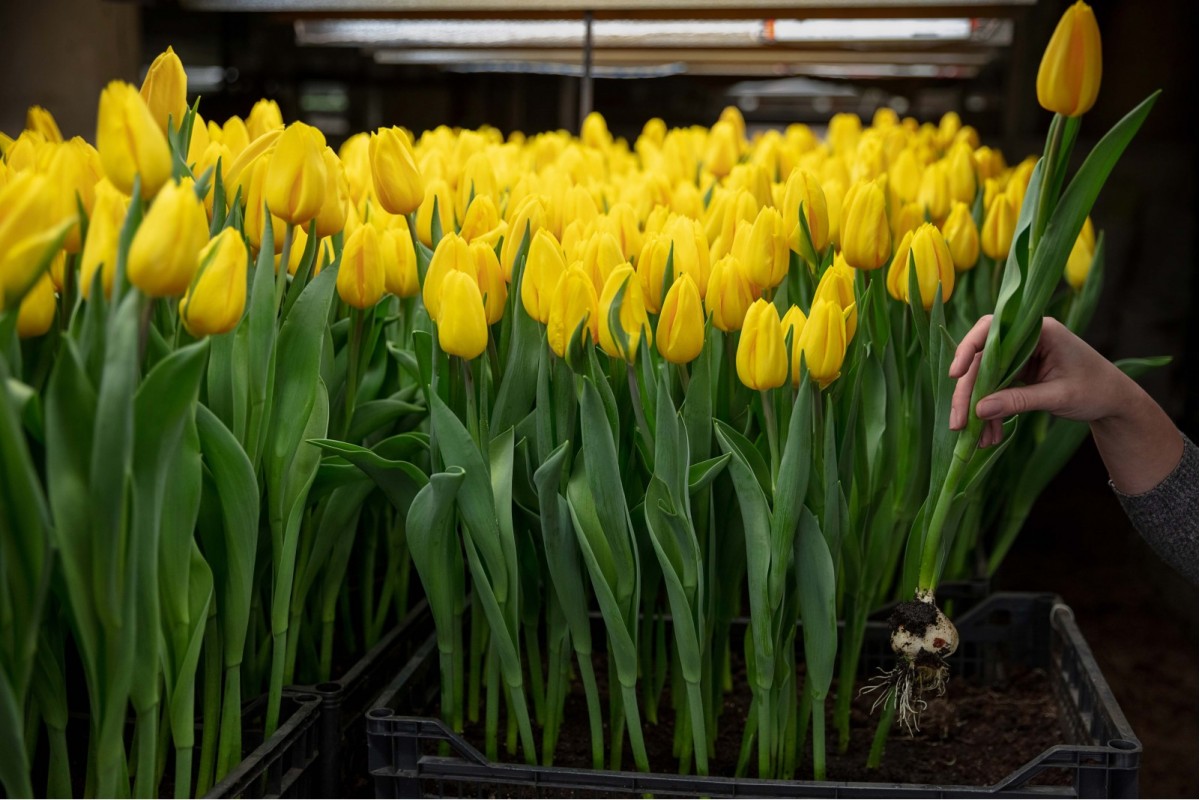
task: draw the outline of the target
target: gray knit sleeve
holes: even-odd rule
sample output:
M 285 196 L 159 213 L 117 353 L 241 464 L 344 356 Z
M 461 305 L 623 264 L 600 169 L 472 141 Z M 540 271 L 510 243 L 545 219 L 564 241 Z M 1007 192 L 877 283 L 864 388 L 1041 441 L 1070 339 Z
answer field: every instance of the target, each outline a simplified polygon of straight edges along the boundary
M 1184 436 L 1184 450 L 1179 463 L 1171 473 L 1152 489 L 1142 494 L 1130 495 L 1114 490 L 1125 512 L 1137 530 L 1163 560 L 1194 583 L 1197 583 L 1198 561 L 1197 545 L 1198 531 L 1198 456 L 1196 444 Z

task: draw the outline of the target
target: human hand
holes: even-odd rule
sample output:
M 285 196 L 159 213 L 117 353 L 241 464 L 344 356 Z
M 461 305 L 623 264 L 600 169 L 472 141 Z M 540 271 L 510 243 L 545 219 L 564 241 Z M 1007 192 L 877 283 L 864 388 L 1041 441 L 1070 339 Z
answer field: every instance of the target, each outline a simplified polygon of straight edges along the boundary
M 1047 411 L 1057 416 L 1091 423 L 1114 414 L 1121 408 L 1133 382 L 1110 362 L 1055 319 L 1046 316 L 1043 320 L 1039 343 L 1019 378 L 1023 385 L 1014 385 L 982 398 L 976 405 L 976 414 L 987 422 L 980 440 L 980 447 L 987 447 L 1000 443 L 1002 436 L 1002 423 L 1005 418 L 1029 411 Z M 966 426 L 969 417 L 968 410 L 992 316 L 987 314 L 966 334 L 957 349 L 949 370 L 950 377 L 957 379 L 950 414 L 950 429 L 959 431 Z

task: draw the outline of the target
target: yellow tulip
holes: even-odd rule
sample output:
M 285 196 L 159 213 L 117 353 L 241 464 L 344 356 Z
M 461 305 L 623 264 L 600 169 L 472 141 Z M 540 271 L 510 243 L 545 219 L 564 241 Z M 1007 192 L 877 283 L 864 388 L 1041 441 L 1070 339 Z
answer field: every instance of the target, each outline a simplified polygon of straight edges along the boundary
M 553 293 L 560 277 L 567 267 L 564 254 L 557 240 L 549 230 L 541 229 L 533 239 L 530 245 L 524 271 L 521 280 L 521 300 L 526 312 L 531 317 L 543 323 L 548 320 Z
M 601 293 L 598 303 L 599 344 L 606 353 L 615 358 L 622 358 L 631 363 L 635 362 L 642 337 L 646 337 L 648 345 L 652 343 L 652 333 L 640 282 L 629 265 L 623 265 L 612 272 Z M 614 332 L 610 324 L 614 304 L 619 305 L 615 313 L 621 333 Z
M 222 140 L 230 150 L 236 159 L 252 140 L 244 121 L 236 115 L 226 120 L 222 128 Z
M 196 196 L 194 183 L 189 177 L 178 183 L 168 183 L 160 192 L 148 210 L 132 241 L 126 272 L 130 282 L 149 297 L 179 296 L 185 292 L 196 271 L 200 251 L 208 240 L 208 221 L 202 202 Z
M 925 169 L 922 175 L 917 201 L 932 220 L 943 220 L 948 213 L 951 199 L 950 184 L 946 162 L 936 162 Z
M 1065 269 L 1065 277 L 1069 285 L 1077 291 L 1082 289 L 1086 282 L 1095 257 L 1095 233 L 1090 217 L 1088 217 L 1071 250 Z
M 322 153 L 326 179 L 322 204 L 316 218 L 316 235 L 322 238 L 334 235 L 345 227 L 350 199 L 350 190 L 343 165 L 330 147 L 325 147 Z
M 955 201 L 950 213 L 942 227 L 942 232 L 950 251 L 956 270 L 961 271 L 972 269 L 977 262 L 980 250 L 979 234 L 967 203 Z
M 164 135 L 170 129 L 178 129 L 182 124 L 184 115 L 187 110 L 187 76 L 182 64 L 172 47 L 168 46 L 166 50 L 155 58 L 148 71 L 139 92 Z
M 185 161 L 190 167 L 197 164 L 205 151 L 212 142 L 208 129 L 202 117 L 197 113 L 195 117 L 188 145 L 188 150 Z M 203 171 L 194 172 L 197 177 L 202 176 Z
M 926 310 L 930 310 L 935 302 L 940 284 L 943 303 L 948 302 L 953 292 L 955 280 L 955 267 L 948 247 L 940 231 L 933 224 L 925 223 L 916 230 L 909 241 L 912 262 L 915 266 L 922 304 Z M 909 302 L 908 252 L 895 278 L 896 288 L 900 299 Z M 889 290 L 894 279 L 889 273 Z
M 454 219 L 454 194 L 448 183 L 440 178 L 434 178 L 425 183 L 423 198 L 417 212 L 417 231 L 419 240 L 427 247 L 433 247 L 437 244 L 433 239 L 434 206 L 436 205 L 438 218 L 442 234 L 455 232 Z
M 729 254 L 717 261 L 712 268 L 708 290 L 704 300 L 707 313 L 712 316 L 714 325 L 722 331 L 729 332 L 741 329 L 748 309 L 757 297 L 757 291 L 750 281 L 736 256 Z
M 44 335 L 50 328 L 53 323 L 57 306 L 55 287 L 48 273 L 43 273 L 26 294 L 19 305 L 16 328 L 19 338 L 31 338 Z
M 747 312 L 741 332 L 735 360 L 737 373 L 742 383 L 753 390 L 763 391 L 781 386 L 787 380 L 788 360 L 781 321 L 775 306 L 766 300 L 760 299 L 752 304 Z
M 274 99 L 261 98 L 254 104 L 246 121 L 246 128 L 250 140 L 257 138 L 268 132 L 284 129 L 284 121 L 278 104 Z
M 538 232 L 547 226 L 546 214 L 541 196 L 532 195 L 527 197 L 509 220 L 508 231 L 502 244 L 501 257 L 501 264 L 506 280 L 511 283 L 514 264 L 522 243 L 528 234 L 530 244 Z
M 437 324 L 439 343 L 444 352 L 469 360 L 476 358 L 486 349 L 489 335 L 482 296 L 478 285 L 469 274 L 453 271 L 446 275 L 442 285 L 440 303 L 444 311 Z
M 861 119 L 854 113 L 837 113 L 829 120 L 827 138 L 834 150 L 840 152 L 852 149 L 857 146 L 858 139 L 862 132 L 862 126 Z
M 507 230 L 507 224 L 501 219 L 495 203 L 491 196 L 486 194 L 476 196 L 468 207 L 459 234 L 470 242 L 484 242 L 494 249 Z
M 420 289 L 415 250 L 410 232 L 406 228 L 389 228 L 383 232 L 381 245 L 383 250 L 385 266 L 385 291 L 399 297 L 412 297 L 417 295 Z
M 172 174 L 172 160 L 166 137 L 145 102 L 133 86 L 119 81 L 113 81 L 102 91 L 99 103 L 96 143 L 106 175 L 116 188 L 128 195 L 132 192 L 135 175 L 140 175 L 142 196 L 147 199 L 154 196 Z
M 284 129 L 270 157 L 264 192 L 266 203 L 272 214 L 293 225 L 306 225 L 319 214 L 325 199 L 327 178 L 323 139 L 315 128 L 298 121 Z
M 789 246 L 794 252 L 803 255 L 801 239 L 800 214 L 803 208 L 812 246 L 818 254 L 823 252 L 829 243 L 829 213 L 825 194 L 819 182 L 812 173 L 802 169 L 793 170 L 786 183 L 783 207 L 783 217 Z
M 231 162 L 223 166 L 223 179 L 227 205 L 232 203 L 240 187 L 242 201 L 248 203 L 248 186 L 253 167 L 259 160 L 269 164 L 270 157 L 282 134 L 282 129 L 269 132 L 242 146 L 239 152 L 230 151 L 234 156 Z
M 972 148 L 964 142 L 960 142 L 952 146 L 946 160 L 946 173 L 951 200 L 966 203 L 973 203 L 977 190 L 976 165 Z
M 373 185 L 381 206 L 391 214 L 408 214 L 418 209 L 424 197 L 423 182 L 415 162 L 408 136 L 398 128 L 381 128 L 371 135 L 368 146 L 371 166 Z
M 1102 60 L 1100 32 L 1092 8 L 1081 0 L 1068 8 L 1060 20 L 1043 55 L 1037 75 L 1037 93 L 1039 104 L 1047 110 L 1067 116 L 1079 116 L 1087 112 L 1096 100 L 1101 82 Z
M 12 173 L 18 173 L 34 169 L 38 159 L 38 152 L 47 145 L 46 138 L 36 131 L 26 129 L 12 143 L 6 151 L 5 160 L 8 170 Z
M 371 308 L 381 299 L 384 292 L 385 276 L 384 257 L 380 234 L 373 225 L 362 225 L 346 240 L 336 281 L 336 288 L 341 299 L 349 305 L 359 309 Z
M 981 245 L 984 252 L 989 258 L 999 261 L 1007 258 L 1011 246 L 1017 220 L 1017 213 L 1007 195 L 999 195 L 993 201 L 992 205 L 988 208 L 981 231 Z
M 914 231 L 907 231 L 901 239 L 887 272 L 886 285 L 889 293 L 893 298 L 902 302 L 907 302 L 908 292 L 908 265 Z
M 51 261 L 48 273 L 56 291 L 62 292 L 65 283 L 66 259 L 66 252 L 63 250 L 58 250 Z
M 637 260 L 637 277 L 650 313 L 658 313 L 663 295 L 662 286 L 665 278 L 667 264 L 671 257 L 672 243 L 669 237 L 661 233 L 648 233 L 644 238 L 641 252 Z M 673 266 L 672 281 L 679 270 Z M 608 280 L 596 285 L 602 290 Z
M 918 202 L 914 201 L 903 204 L 894 210 L 892 218 L 892 233 L 893 241 L 900 239 L 907 233 L 916 230 L 925 220 L 925 211 Z
M 916 200 L 921 184 L 922 169 L 912 149 L 905 149 L 898 156 L 889 168 L 889 184 L 900 199 L 906 202 Z
M 76 223 L 77 216 L 73 211 L 66 215 L 58 201 L 59 191 L 50 178 L 26 171 L 14 177 L 0 191 L 0 311 L 15 303 L 39 278 L 38 271 L 52 255 L 52 251 L 68 228 Z
M 955 137 L 963 127 L 961 119 L 957 112 L 951 111 L 944 114 L 939 123 L 936 134 L 938 146 L 944 149 L 948 147 L 953 141 Z
M 839 254 L 821 277 L 813 297 L 813 304 L 820 300 L 827 300 L 836 304 L 846 315 L 845 324 L 847 340 L 852 339 L 857 328 L 857 309 L 855 293 L 855 272 Z
M 776 209 L 767 206 L 758 213 L 748 236 L 735 236 L 734 255 L 738 258 L 751 282 L 761 289 L 772 288 L 779 285 L 787 275 L 789 264 L 789 251 L 784 219 Z M 738 247 L 738 241 L 744 242 L 742 248 Z
M 823 389 L 839 377 L 841 367 L 844 361 L 849 340 L 845 322 L 847 312 L 836 302 L 815 298 L 808 317 L 800 332 L 798 344 L 803 353 L 805 365 L 811 378 Z
M 841 221 L 844 208 L 844 201 L 847 191 L 845 183 L 837 179 L 823 181 L 822 186 L 826 199 L 829 223 L 829 241 L 840 246 L 841 238 Z
M 114 279 L 119 235 L 127 213 L 129 198 L 116 189 L 108 179 L 102 179 L 96 186 L 94 208 L 88 223 L 88 229 L 80 260 L 80 289 L 84 298 L 89 298 L 96 273 L 100 272 L 102 288 L 106 297 L 110 296 Z
M 358 133 L 345 140 L 338 151 L 338 156 L 344 167 L 349 186 L 352 202 L 357 205 L 361 204 L 368 195 L 374 192 L 369 151 L 369 133 Z
M 78 202 L 87 210 L 94 204 L 94 187 L 99 177 L 92 172 L 88 165 L 90 146 L 77 137 L 66 143 L 50 146 L 54 148 L 46 153 L 46 165 L 42 171 L 50 180 L 55 193 L 57 213 L 60 217 L 78 217 Z M 80 226 L 76 223 L 69 231 L 64 246 L 69 253 L 78 253 L 81 248 Z
M 560 278 L 554 291 L 546 329 L 548 343 L 554 353 L 560 357 L 565 357 L 571 335 L 579 328 L 581 343 L 585 344 L 589 335 L 593 344 L 599 340 L 598 296 L 590 277 L 579 266 L 571 266 Z
M 454 232 L 449 232 L 442 239 L 435 250 L 430 262 L 422 289 L 422 298 L 431 318 L 437 321 L 441 310 L 441 300 L 442 284 L 447 274 L 456 271 L 466 271 L 474 280 L 475 276 L 475 267 L 468 243 Z
M 730 121 L 718 121 L 712 128 L 709 134 L 708 141 L 704 156 L 704 167 L 715 176 L 722 177 L 728 175 L 739 158 L 740 141 L 737 129 Z
M 801 380 L 800 370 L 803 350 L 800 338 L 807 321 L 806 316 L 798 306 L 792 305 L 784 315 L 781 321 L 781 326 L 784 336 L 785 346 L 790 347 L 790 373 L 793 387 L 799 388 Z
M 269 158 L 259 158 L 246 170 L 245 181 L 245 190 L 246 204 L 243 223 L 243 229 L 252 247 L 256 250 L 262 249 L 267 213 L 264 194 L 269 167 Z M 274 253 L 278 255 L 282 252 L 286 231 L 286 226 L 283 220 L 272 214 L 271 219 Z
M 59 143 L 65 141 L 52 114 L 41 106 L 35 105 L 28 108 L 26 118 L 26 129 L 40 133 L 46 142 Z
M 602 289 L 613 269 L 629 261 L 623 253 L 620 245 L 615 237 L 607 231 L 597 231 L 591 235 L 583 246 L 580 261 L 582 267 L 592 280 L 598 292 Z
M 703 226 L 699 221 L 680 216 L 667 221 L 662 234 L 670 239 L 673 247 L 674 271 L 676 275 L 686 273 L 692 276 L 702 297 L 706 294 L 710 268 L 710 256 Z M 661 282 L 654 297 L 661 298 Z M 651 294 L 656 291 L 655 287 L 650 286 Z M 660 302 L 652 305 L 662 306 Z
M 225 334 L 238 326 L 244 312 L 247 289 L 248 252 L 242 236 L 234 228 L 224 228 L 199 253 L 199 272 L 179 304 L 180 319 L 192 337 Z
M 469 245 L 470 254 L 475 267 L 475 274 L 485 305 L 485 316 L 489 325 L 500 321 L 505 311 L 508 291 L 495 250 L 486 241 L 478 240 Z
M 490 155 L 484 152 L 477 152 L 468 158 L 458 179 L 455 211 L 458 218 L 462 220 L 473 197 L 485 196 L 494 197 L 498 196 L 498 187 Z
M 884 193 L 876 182 L 856 183 L 846 194 L 843 209 L 840 236 L 842 250 L 848 264 L 856 269 L 869 270 L 877 269 L 886 264 L 891 252 L 891 235 L 888 223 Z
M 1038 159 L 1031 156 L 1012 168 L 1005 189 L 1014 212 L 1019 213 L 1023 205 L 1025 195 Z
M 629 260 L 636 256 L 640 251 L 642 240 L 642 234 L 639 228 L 637 216 L 632 206 L 628 202 L 620 201 L 610 207 L 607 214 L 598 222 L 598 226 L 612 234 L 618 243 L 625 259 Z
M 667 361 L 677 364 L 689 363 L 699 355 L 704 343 L 705 328 L 703 307 L 699 292 L 693 279 L 686 272 L 674 282 L 664 299 L 655 337 L 657 347 L 660 353 Z
M 604 148 L 612 144 L 612 140 L 605 119 L 599 112 L 592 111 L 585 118 L 581 128 L 580 139 L 585 146 L 596 148 Z
M 974 158 L 978 168 L 980 179 L 998 178 L 1005 170 L 1006 166 L 1003 155 L 1000 150 L 984 146 L 975 149 Z
M 990 208 L 996 196 L 1004 193 L 1003 185 L 1000 179 L 984 178 L 983 203 L 983 208 L 986 209 Z

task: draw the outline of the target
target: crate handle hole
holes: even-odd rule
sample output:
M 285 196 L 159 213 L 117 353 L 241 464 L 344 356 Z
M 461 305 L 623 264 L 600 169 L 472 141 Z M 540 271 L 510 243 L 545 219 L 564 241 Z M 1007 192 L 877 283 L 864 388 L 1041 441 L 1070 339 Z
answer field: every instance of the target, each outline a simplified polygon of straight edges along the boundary
M 1141 748 L 1138 743 L 1132 741 L 1121 739 L 1113 739 L 1108 741 L 1108 746 L 1115 749 L 1128 752 L 1135 751 Z
M 390 717 L 393 713 L 391 709 L 383 707 L 371 709 L 367 712 L 367 716 L 374 719 L 385 719 Z

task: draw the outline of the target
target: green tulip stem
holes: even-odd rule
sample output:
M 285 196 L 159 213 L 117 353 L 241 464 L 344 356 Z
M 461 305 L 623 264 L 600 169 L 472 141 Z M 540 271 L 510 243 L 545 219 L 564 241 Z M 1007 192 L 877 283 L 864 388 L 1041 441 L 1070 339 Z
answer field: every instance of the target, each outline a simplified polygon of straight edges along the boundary
M 654 451 L 654 441 L 647 422 L 641 400 L 635 372 L 632 365 L 627 362 L 626 367 L 627 381 L 630 393 L 632 405 L 638 428 L 648 455 L 652 455 Z
M 487 451 L 486 443 L 481 442 L 478 404 L 473 373 L 470 360 L 465 358 L 460 358 L 466 398 L 466 413 L 468 429 L 472 438 L 486 455 Z
M 283 299 L 287 283 L 287 266 L 290 260 L 290 254 L 294 236 L 294 225 L 290 222 L 286 224 L 279 265 L 276 271 L 275 307 L 277 312 Z
M 978 444 L 983 425 L 972 411 L 968 426 L 959 433 L 949 468 L 928 523 L 924 540 L 917 591 L 932 591 L 936 584 L 943 529 L 965 468 L 970 461 Z
M 1053 198 L 1052 194 L 1056 189 L 1057 182 L 1055 178 L 1058 168 L 1058 157 L 1062 142 L 1064 127 L 1064 118 L 1056 113 L 1052 120 L 1044 156 L 1043 173 L 1029 244 L 1030 254 L 1034 252 L 1048 221 Z
M 773 490 L 777 482 L 780 462 L 778 435 L 778 427 L 771 394 L 768 390 L 762 390 L 760 394 L 762 402 L 763 413 L 771 461 L 771 481 Z
M 355 408 L 360 378 L 361 357 L 363 333 L 364 313 L 361 309 L 350 308 L 350 336 L 347 363 L 347 376 L 345 398 L 345 413 L 343 439 L 348 440 L 350 429 Z
M 881 763 L 887 738 L 894 720 L 896 711 L 896 702 L 894 694 L 885 701 L 883 712 L 880 716 L 866 765 L 868 769 L 878 769 Z

